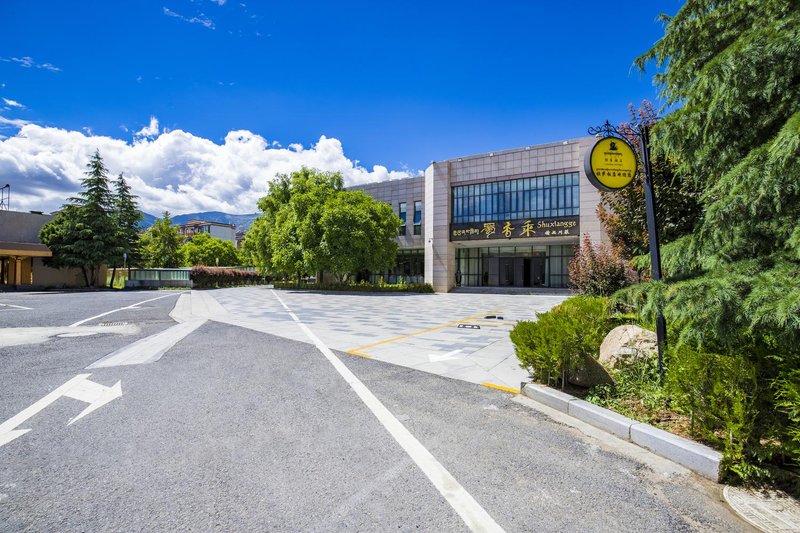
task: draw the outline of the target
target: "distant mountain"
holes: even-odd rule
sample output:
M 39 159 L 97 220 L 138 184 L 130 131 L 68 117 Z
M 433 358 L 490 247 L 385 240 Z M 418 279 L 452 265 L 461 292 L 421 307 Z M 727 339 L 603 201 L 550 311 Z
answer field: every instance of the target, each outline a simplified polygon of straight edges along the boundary
M 258 213 L 246 214 L 230 214 L 217 211 L 212 211 L 208 212 L 201 212 L 176 215 L 171 215 L 171 219 L 174 225 L 184 224 L 190 220 L 195 219 L 221 223 L 234 224 L 237 231 L 241 230 L 246 231 L 252 223 L 259 215 Z M 146 228 L 152 225 L 158 217 L 142 212 L 144 218 L 139 227 Z

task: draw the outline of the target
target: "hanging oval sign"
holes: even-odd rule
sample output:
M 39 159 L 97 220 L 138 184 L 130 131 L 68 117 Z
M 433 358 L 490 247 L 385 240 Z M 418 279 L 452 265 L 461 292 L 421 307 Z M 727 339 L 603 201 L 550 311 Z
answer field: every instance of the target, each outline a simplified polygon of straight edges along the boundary
M 590 182 L 598 189 L 609 192 L 615 192 L 629 185 L 636 174 L 638 167 L 638 161 L 635 151 L 626 140 L 616 137 L 606 137 L 598 140 L 587 153 L 585 159 L 585 171 Z

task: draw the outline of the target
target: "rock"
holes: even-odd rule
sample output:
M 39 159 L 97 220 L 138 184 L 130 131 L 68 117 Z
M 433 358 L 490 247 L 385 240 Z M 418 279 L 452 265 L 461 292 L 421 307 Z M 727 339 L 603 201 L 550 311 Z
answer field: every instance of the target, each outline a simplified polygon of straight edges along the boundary
M 640 357 L 649 357 L 657 352 L 656 333 L 633 325 L 622 325 L 610 331 L 601 344 L 600 349 L 599 362 L 609 367 L 616 367 L 620 362 Z
M 569 383 L 582 387 L 589 388 L 594 386 L 603 384 L 614 385 L 615 383 L 613 378 L 605 367 L 592 357 L 587 356 L 584 361 L 584 365 L 572 375 L 568 379 Z

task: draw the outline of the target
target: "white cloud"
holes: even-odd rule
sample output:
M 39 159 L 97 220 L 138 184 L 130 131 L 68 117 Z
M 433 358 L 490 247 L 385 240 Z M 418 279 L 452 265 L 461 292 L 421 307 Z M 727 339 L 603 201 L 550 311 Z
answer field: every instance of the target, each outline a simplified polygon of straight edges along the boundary
M 173 11 L 166 7 L 163 7 L 163 13 L 168 16 L 173 17 L 186 22 L 194 24 L 199 24 L 209 29 L 215 29 L 215 23 L 203 13 L 201 13 L 195 17 L 187 17 Z
M 140 130 L 134 133 L 135 137 L 148 138 L 152 138 L 158 136 L 159 132 L 159 124 L 158 120 L 155 116 L 151 116 L 149 125 L 144 127 Z
M 0 61 L 16 63 L 18 65 L 24 68 L 31 68 L 33 67 L 48 70 L 54 72 L 58 72 L 62 70 L 51 63 L 38 63 L 29 56 L 25 56 L 20 58 L 16 57 L 0 57 Z
M 9 99 L 3 97 L 2 99 L 5 104 L 9 106 L 24 109 L 27 107 L 17 101 Z
M 220 6 L 222 6 L 225 4 L 227 0 L 212 0 L 210 1 Z
M 11 119 L 1 116 L 0 117 L 0 128 L 8 127 L 19 128 L 31 123 L 29 121 L 21 119 Z
M 52 211 L 60 207 L 66 199 L 78 193 L 88 157 L 98 149 L 112 176 L 124 173 L 138 197 L 140 206 L 146 212 L 157 214 L 165 210 L 175 213 L 216 210 L 232 213 L 245 213 L 257 211 L 257 200 L 267 192 L 268 184 L 279 173 L 289 173 L 303 166 L 341 172 L 347 185 L 351 185 L 406 177 L 413 173 L 391 170 L 376 164 L 370 171 L 346 157 L 339 140 L 322 136 L 316 144 L 307 148 L 293 142 L 291 149 L 276 147 L 275 142 L 246 130 L 230 131 L 221 145 L 178 129 L 163 133 L 154 138 L 138 137 L 132 143 L 110 137 L 86 135 L 82 132 L 25 124 L 16 135 L 0 141 L 0 176 L 12 184 L 15 194 L 15 209 Z

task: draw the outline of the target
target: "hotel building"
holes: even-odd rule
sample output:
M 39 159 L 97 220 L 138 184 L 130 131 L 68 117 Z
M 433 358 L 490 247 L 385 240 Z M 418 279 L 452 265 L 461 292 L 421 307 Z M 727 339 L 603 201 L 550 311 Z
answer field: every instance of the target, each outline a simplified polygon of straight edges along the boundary
M 459 281 L 462 287 L 543 287 L 562 288 L 568 285 L 568 264 L 583 235 L 588 235 L 593 243 L 607 242 L 607 237 L 597 216 L 600 193 L 587 179 L 583 164 L 586 153 L 596 140 L 593 136 L 432 162 L 423 176 L 353 187 L 392 205 L 402 222 L 397 239 L 400 248 L 396 268 L 382 274 L 389 283 L 401 276 L 407 281 L 426 281 L 438 292 L 449 292 Z

